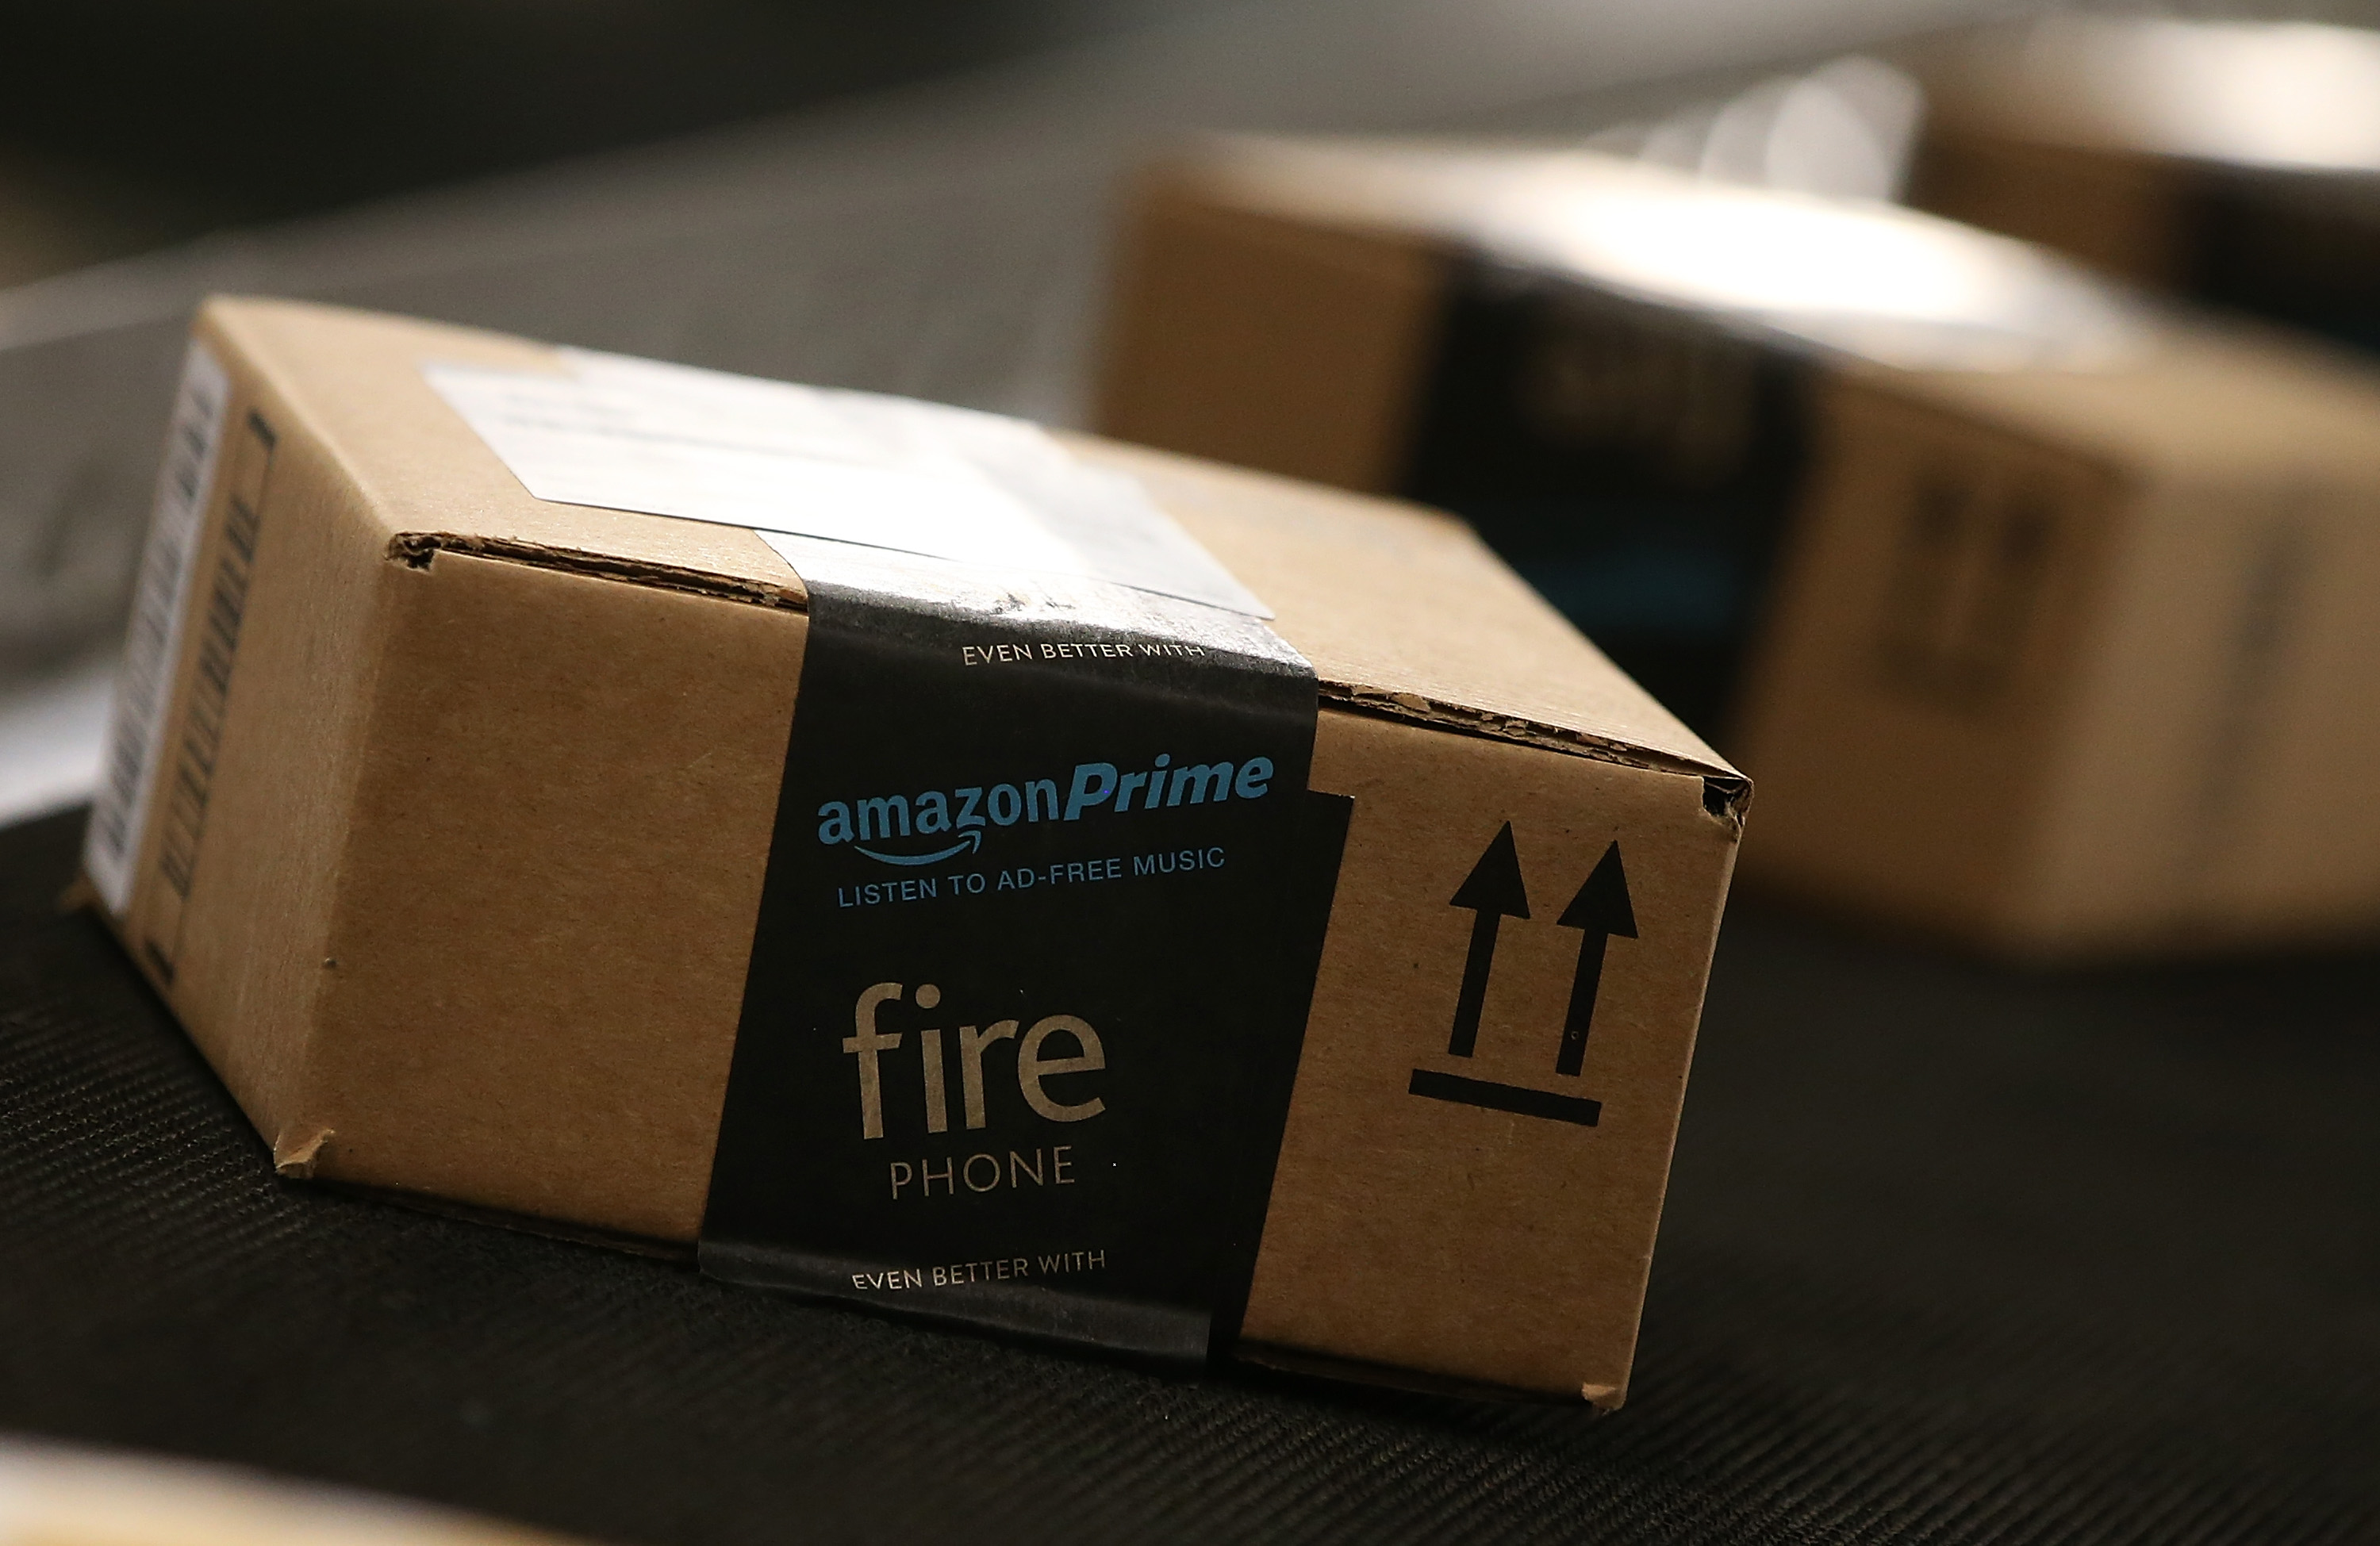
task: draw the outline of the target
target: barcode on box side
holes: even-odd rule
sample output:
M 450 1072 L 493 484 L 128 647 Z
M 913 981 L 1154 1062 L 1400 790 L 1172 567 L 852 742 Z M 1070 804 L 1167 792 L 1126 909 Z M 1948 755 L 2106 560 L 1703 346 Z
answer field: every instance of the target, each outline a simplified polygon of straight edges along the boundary
M 180 722 L 179 745 L 170 778 L 160 780 L 156 869 L 164 883 L 147 913 L 142 950 L 165 982 L 174 981 L 180 960 L 185 906 L 191 894 L 216 767 L 223 749 L 233 677 L 253 574 L 262 510 L 278 437 L 258 410 L 250 408 L 235 438 L 224 497 L 223 538 L 203 587 L 206 598 L 191 648 L 195 666 Z M 194 603 L 202 586 L 192 584 L 188 591 Z
M 151 805 L 157 745 L 170 694 L 228 405 L 229 377 L 204 345 L 193 341 L 186 360 L 176 402 L 115 694 L 107 754 L 85 843 L 84 866 L 111 913 L 124 914 Z

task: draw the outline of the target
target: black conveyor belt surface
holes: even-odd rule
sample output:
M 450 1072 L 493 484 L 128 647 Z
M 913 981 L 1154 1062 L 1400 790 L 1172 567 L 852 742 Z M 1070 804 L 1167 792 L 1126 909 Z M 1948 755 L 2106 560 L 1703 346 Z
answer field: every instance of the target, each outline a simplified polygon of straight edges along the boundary
M 241 1116 L 97 925 L 50 905 L 71 872 L 79 814 L 0 832 L 0 1427 L 229 1459 L 458 1504 L 621 1542 L 1355 1540 L 2297 1542 L 2380 1540 L 2380 958 L 2025 979 L 1739 907 L 1724 932 L 1629 1407 L 1599 1420 L 1586 1407 L 1463 1403 L 1238 1372 L 1195 1382 L 720 1287 L 676 1267 L 278 1183 Z

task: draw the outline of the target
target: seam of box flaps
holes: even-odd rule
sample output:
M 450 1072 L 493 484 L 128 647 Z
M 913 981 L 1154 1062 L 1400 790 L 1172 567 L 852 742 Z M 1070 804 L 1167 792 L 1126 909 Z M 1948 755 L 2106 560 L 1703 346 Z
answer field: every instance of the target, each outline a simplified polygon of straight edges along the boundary
M 512 562 L 591 577 L 795 611 L 807 611 L 807 592 L 798 586 L 723 576 L 713 571 L 664 564 L 518 540 L 449 533 L 409 532 L 394 537 L 387 547 L 390 560 L 423 568 L 442 550 Z
M 1615 741 L 1588 732 L 1405 693 L 1322 679 L 1318 686 L 1327 707 L 1656 772 L 1701 779 L 1705 788 L 1704 805 L 1712 815 L 1739 827 L 1753 788 L 1748 779 L 1730 769 Z
M 1750 787 L 1748 780 L 1728 769 L 1525 719 L 1390 689 L 1326 679 L 1318 682 L 1322 701 L 1329 707 L 1657 772 L 1700 778 L 1704 781 L 1706 809 L 1721 820 L 1739 825 Z M 516 540 L 455 534 L 418 532 L 399 534 L 389 543 L 389 558 L 416 568 L 427 565 L 438 552 L 450 551 L 612 581 L 806 612 L 807 594 L 793 587 L 727 577 L 713 573 Z

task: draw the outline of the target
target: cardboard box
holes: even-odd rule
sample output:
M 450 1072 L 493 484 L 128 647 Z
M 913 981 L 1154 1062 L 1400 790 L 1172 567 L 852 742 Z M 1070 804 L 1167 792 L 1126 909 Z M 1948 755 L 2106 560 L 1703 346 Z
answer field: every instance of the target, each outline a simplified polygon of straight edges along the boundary
M 1665 682 L 1706 724 L 1734 699 L 1720 741 L 1762 785 L 1762 818 L 1742 859 L 1748 880 L 1847 912 L 2029 959 L 2239 945 L 2355 935 L 2380 922 L 2380 822 L 2325 797 L 2380 750 L 2380 638 L 2358 597 L 2377 562 L 2371 513 L 2380 495 L 2380 381 L 2348 356 L 2154 310 L 2029 248 L 1920 216 L 1705 184 L 1588 154 L 1439 145 L 1237 140 L 1172 163 L 1148 180 L 1124 242 L 1099 418 L 1106 432 L 1366 488 L 1430 495 L 1469 515 L 1553 596 L 1578 574 L 1654 593 L 1663 572 L 1640 561 L 1662 541 L 1736 578 L 1731 605 L 1706 613 L 1702 676 L 1670 670 L 1647 636 L 1572 613 L 1642 680 Z
M 1763 828 L 1745 872 L 1796 894 L 2034 959 L 2314 943 L 2369 935 L 2380 922 L 2380 819 L 2332 797 L 2380 747 L 2380 637 L 2364 596 L 2380 563 L 2380 385 L 2368 371 L 2266 338 L 2175 327 L 2131 366 L 2101 373 L 1847 374 L 1829 383 L 1812 483 L 1780 572 L 1732 746 L 1763 785 Z
M 779 800 L 811 772 L 802 748 L 825 651 L 820 573 L 884 554 L 833 542 L 807 580 L 753 528 L 534 498 L 516 441 L 502 457 L 452 404 L 465 389 L 639 392 L 648 370 L 735 414 L 775 388 L 382 316 L 273 301 L 213 300 L 200 313 L 121 695 L 111 784 L 94 815 L 86 870 L 122 938 L 266 1139 L 283 1175 L 376 1189 L 601 1238 L 686 1249 L 719 1214 L 713 1160 L 747 1051 L 780 862 L 813 818 Z M 1270 628 L 1312 664 L 1312 788 L 1346 823 L 1281 1133 L 1234 1351 L 1278 1362 L 1619 1403 L 1627 1373 L 1706 972 L 1748 792 L 1746 783 L 1540 603 L 1457 524 L 1427 513 L 1087 440 L 1062 456 L 1009 421 L 919 408 L 918 458 L 944 430 L 1050 452 L 1041 472 L 1145 493 L 1275 610 Z M 1107 1025 L 1102 1037 L 1016 1052 L 1017 1086 L 993 1088 L 996 1046 L 965 1025 L 965 1128 L 957 1071 L 926 1087 L 944 1138 L 916 1130 L 911 1064 L 929 1034 L 882 1057 L 881 1124 L 936 1178 L 965 1165 L 978 1103 L 1036 1093 L 1071 1121 L 1123 1080 L 1151 1035 L 1212 1035 L 1212 1027 Z M 910 978 L 910 999 L 861 1006 L 854 1039 L 914 1023 L 930 996 Z M 832 1120 L 845 1122 L 854 1057 L 826 1047 Z M 1090 933 L 1144 881 L 1127 877 L 1068 925 Z M 876 513 L 828 491 L 799 521 Z M 878 1273 L 842 1296 L 900 1309 Z M 768 476 L 827 477 L 804 451 Z M 999 1284 L 1019 1302 L 1069 1286 Z M 890 1270 L 971 1264 L 924 1253 Z M 945 976 L 954 1019 L 969 986 Z M 852 412 L 911 414 L 884 398 Z
M 2380 32 L 2309 24 L 2061 17 L 1912 48 L 1903 61 L 1925 87 L 1928 108 L 1908 195 L 1921 208 L 2061 249 L 2121 278 L 2267 316 L 2380 349 Z
M 1903 211 L 1717 186 L 1597 154 L 1438 142 L 1235 139 L 1214 143 L 1145 177 L 1123 241 L 1094 427 L 1118 438 L 1368 491 L 1401 494 L 1463 514 L 1532 584 L 1691 726 L 1714 734 L 1732 701 L 1780 532 L 1803 483 L 1813 378 L 1862 355 L 1896 362 L 2067 360 L 2105 352 L 2128 321 L 2093 284 L 2029 248 Z

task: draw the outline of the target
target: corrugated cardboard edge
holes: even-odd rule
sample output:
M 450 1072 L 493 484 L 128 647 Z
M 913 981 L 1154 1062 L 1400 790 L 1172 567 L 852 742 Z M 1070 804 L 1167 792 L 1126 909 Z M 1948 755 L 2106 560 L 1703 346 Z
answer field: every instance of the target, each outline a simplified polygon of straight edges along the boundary
M 1751 795 L 1751 780 L 1742 775 L 1694 760 L 1635 747 L 1587 733 L 1378 687 L 1323 680 L 1321 696 L 1328 706 L 1440 730 L 1502 741 L 1648 771 L 1699 778 L 1703 784 L 1706 813 L 1740 831 Z
M 1357 1383 L 1424 1395 L 1503 1402 L 1520 1401 L 1570 1407 L 1574 1398 L 1567 1392 L 1512 1386 L 1436 1375 L 1407 1368 L 1324 1355 L 1261 1342 L 1243 1341 L 1234 1345 L 1231 1355 L 1239 1362 L 1281 1374 Z M 1600 1416 L 1618 1410 L 1624 1392 L 1618 1385 L 1586 1384 L 1577 1394 Z
M 321 1153 L 335 1136 L 335 1129 L 326 1125 L 311 1124 L 294 1129 L 285 1129 L 274 1135 L 271 1144 L 274 1172 L 285 1179 L 309 1179 L 312 1178 Z
M 1739 832 L 1751 794 L 1751 780 L 1729 768 L 1630 745 L 1589 733 L 1374 685 L 1323 678 L 1318 683 L 1326 707 L 1658 772 L 1697 778 L 1703 781 L 1705 810 Z M 577 550 L 453 533 L 414 532 L 398 534 L 389 544 L 388 558 L 416 567 L 429 565 L 439 551 L 454 551 L 601 579 L 806 612 L 808 593 L 799 584 L 763 586 L 702 571 L 654 564 Z
M 388 558 L 416 568 L 428 566 L 439 551 L 453 551 L 594 578 L 798 611 L 807 611 L 807 591 L 795 575 L 791 584 L 772 586 L 732 578 L 710 572 L 521 541 L 453 533 L 402 532 L 390 540 Z

